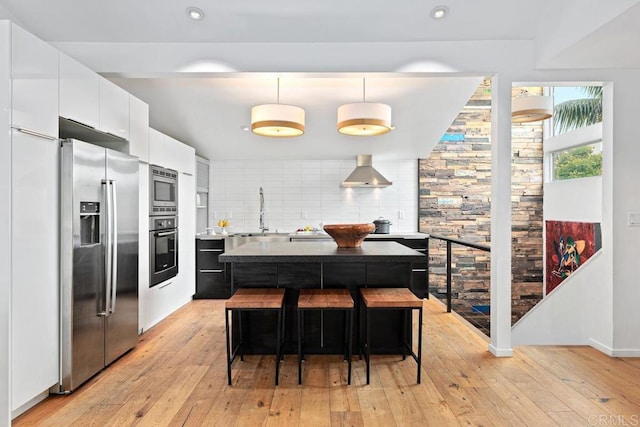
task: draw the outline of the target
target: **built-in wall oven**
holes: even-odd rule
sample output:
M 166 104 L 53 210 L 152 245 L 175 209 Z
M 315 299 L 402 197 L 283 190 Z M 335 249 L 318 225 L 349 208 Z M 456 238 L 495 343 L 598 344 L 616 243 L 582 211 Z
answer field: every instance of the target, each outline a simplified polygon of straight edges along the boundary
M 149 286 L 152 287 L 164 281 L 176 276 L 178 272 L 178 223 L 177 216 L 152 216 L 150 219 L 150 235 L 149 239 L 150 255 L 150 279 Z
M 178 173 L 174 170 L 165 168 L 155 165 L 150 165 L 150 216 L 161 215 L 165 216 L 177 214 L 178 188 Z

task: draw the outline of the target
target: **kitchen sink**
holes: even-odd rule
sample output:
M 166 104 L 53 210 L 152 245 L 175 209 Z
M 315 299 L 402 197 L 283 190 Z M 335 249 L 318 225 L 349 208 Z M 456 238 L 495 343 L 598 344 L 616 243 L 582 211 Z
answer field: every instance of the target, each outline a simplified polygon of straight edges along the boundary
M 290 240 L 289 233 L 272 233 L 268 232 L 264 233 L 260 232 L 249 232 L 245 233 L 234 233 L 226 237 L 225 242 L 225 249 L 232 249 L 249 242 L 287 242 Z

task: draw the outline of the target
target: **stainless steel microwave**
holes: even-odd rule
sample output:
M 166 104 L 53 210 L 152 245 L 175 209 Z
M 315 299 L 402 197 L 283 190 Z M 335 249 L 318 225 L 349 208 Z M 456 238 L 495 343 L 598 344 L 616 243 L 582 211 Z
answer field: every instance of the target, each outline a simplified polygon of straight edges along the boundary
M 165 215 L 176 215 L 178 204 L 178 171 L 172 170 L 154 165 L 150 165 L 150 197 L 149 201 L 150 211 L 150 216 Z

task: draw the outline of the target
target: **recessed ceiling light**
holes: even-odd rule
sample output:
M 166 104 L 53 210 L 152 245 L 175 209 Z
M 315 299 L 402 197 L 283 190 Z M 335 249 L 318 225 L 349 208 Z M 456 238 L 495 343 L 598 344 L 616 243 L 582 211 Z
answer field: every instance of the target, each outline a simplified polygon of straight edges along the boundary
M 444 18 L 447 14 L 449 9 L 445 6 L 438 6 L 431 10 L 431 17 L 434 19 L 440 19 Z
M 204 18 L 204 12 L 200 9 L 196 7 L 188 7 L 186 10 L 187 15 L 192 19 L 195 20 L 203 20 Z

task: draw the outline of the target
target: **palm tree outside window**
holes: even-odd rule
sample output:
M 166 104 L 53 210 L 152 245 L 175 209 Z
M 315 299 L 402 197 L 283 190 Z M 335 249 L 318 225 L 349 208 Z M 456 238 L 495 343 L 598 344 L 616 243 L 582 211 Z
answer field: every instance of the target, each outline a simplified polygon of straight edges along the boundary
M 601 122 L 602 118 L 602 86 L 589 86 L 576 88 L 554 88 L 554 99 L 559 102 L 554 106 L 553 125 L 555 135 L 566 133 Z M 600 176 L 602 172 L 602 141 L 590 142 L 568 149 L 552 152 L 552 160 L 553 180 L 560 180 Z

